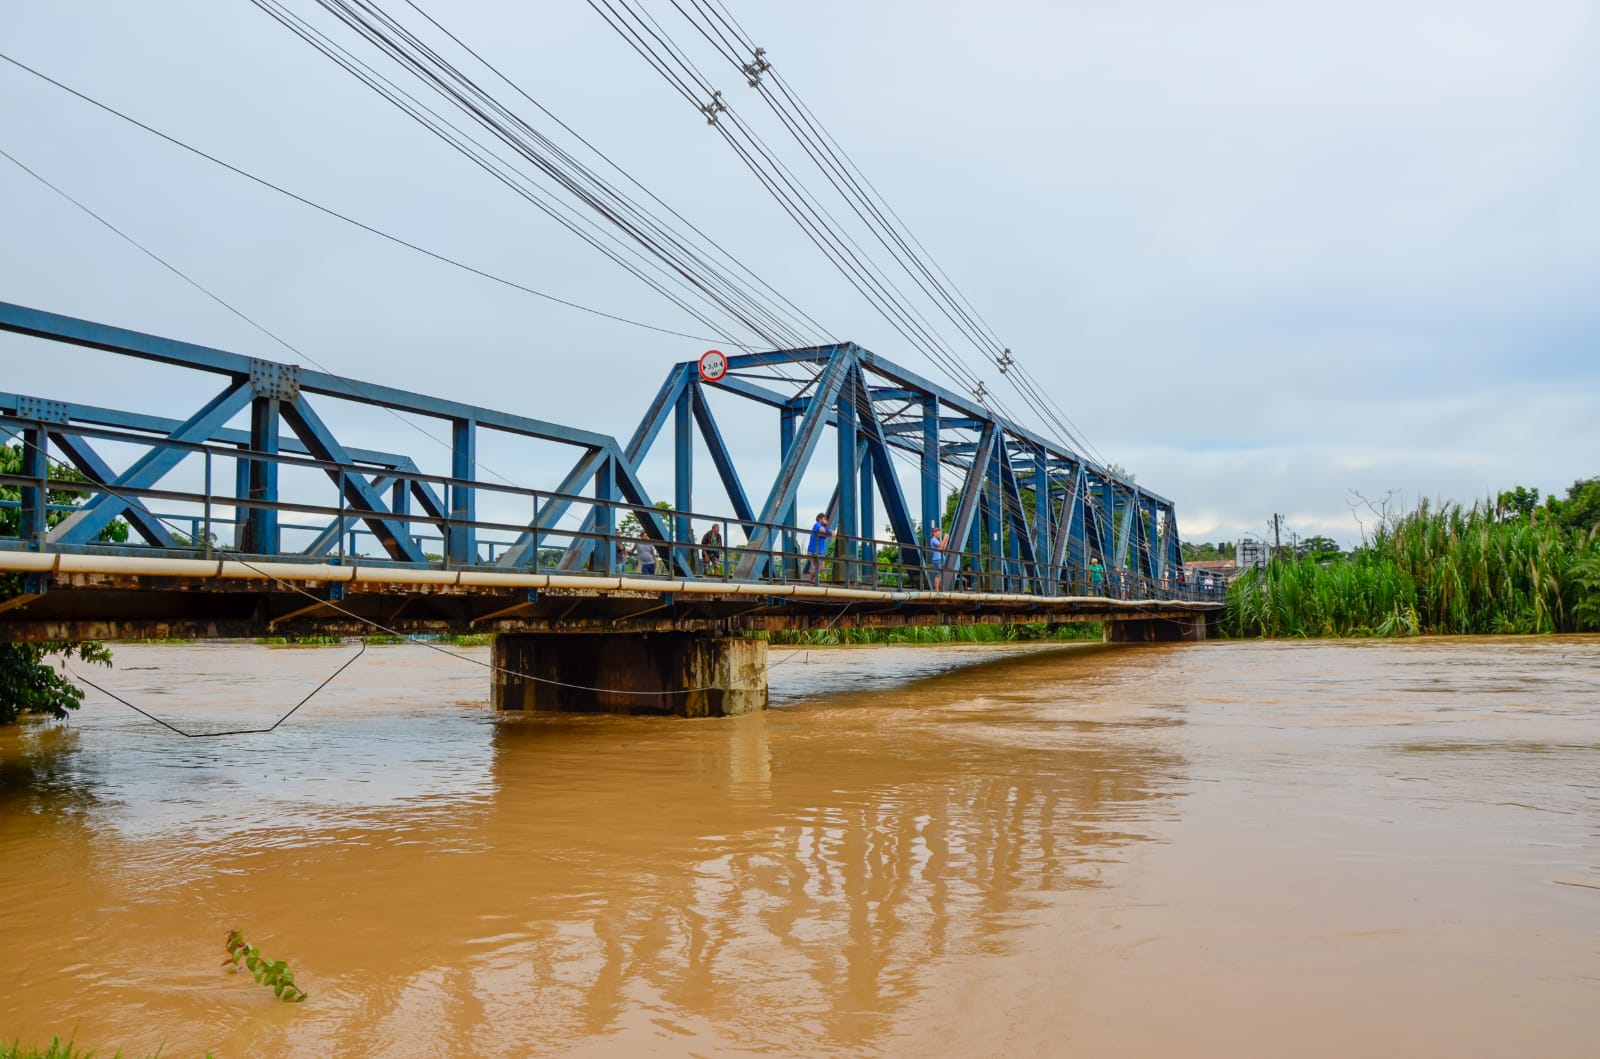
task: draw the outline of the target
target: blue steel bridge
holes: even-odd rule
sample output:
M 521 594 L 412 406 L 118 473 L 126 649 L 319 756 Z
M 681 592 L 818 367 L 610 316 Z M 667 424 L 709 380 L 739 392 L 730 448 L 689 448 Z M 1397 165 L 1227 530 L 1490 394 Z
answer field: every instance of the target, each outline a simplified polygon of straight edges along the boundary
M 1102 621 L 1111 640 L 1201 639 L 1221 606 L 1215 587 L 1185 577 L 1173 504 L 1161 495 L 853 343 L 729 356 L 727 374 L 708 382 L 694 361 L 674 365 L 626 443 L 604 433 L 0 302 L 0 329 L 37 340 L 43 357 L 59 342 L 211 377 L 214 395 L 195 410 L 105 408 L 71 402 L 69 394 L 0 394 L 0 428 L 23 450 L 20 473 L 0 475 L 0 574 L 13 575 L 13 590 L 0 604 L 0 641 L 495 632 L 495 703 L 503 708 L 640 709 L 687 714 L 737 713 L 765 705 L 765 642 L 747 634 L 772 629 Z M 352 435 L 359 405 L 449 425 L 448 473 L 423 470 L 443 463 L 444 443 L 408 454 L 363 448 Z M 803 478 L 814 496 L 819 475 L 831 485 L 832 549 L 814 571 L 804 563 L 813 511 L 797 508 Z M 759 436 L 726 436 L 713 409 L 748 401 L 770 413 L 774 429 Z M 647 481 L 643 469 L 657 444 L 671 447 L 671 480 Z M 564 451 L 565 475 L 546 483 L 527 483 L 524 467 L 549 466 L 551 451 Z M 772 481 L 748 478 L 749 453 L 771 446 Z M 946 548 L 929 550 L 922 528 L 940 524 L 953 489 Z M 479 441 L 495 435 L 495 471 L 478 460 Z M 695 482 L 696 465 L 714 468 L 714 481 Z M 721 544 L 701 544 L 711 526 Z M 520 462 L 501 453 L 526 446 Z

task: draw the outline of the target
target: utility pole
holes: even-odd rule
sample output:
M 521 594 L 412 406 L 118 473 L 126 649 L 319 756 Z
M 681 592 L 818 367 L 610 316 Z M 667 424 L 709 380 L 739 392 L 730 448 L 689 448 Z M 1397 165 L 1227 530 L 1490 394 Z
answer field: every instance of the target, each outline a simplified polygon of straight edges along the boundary
M 1281 524 L 1284 517 L 1280 514 L 1275 513 L 1272 517 L 1271 522 L 1274 535 L 1274 554 L 1275 556 L 1281 552 Z

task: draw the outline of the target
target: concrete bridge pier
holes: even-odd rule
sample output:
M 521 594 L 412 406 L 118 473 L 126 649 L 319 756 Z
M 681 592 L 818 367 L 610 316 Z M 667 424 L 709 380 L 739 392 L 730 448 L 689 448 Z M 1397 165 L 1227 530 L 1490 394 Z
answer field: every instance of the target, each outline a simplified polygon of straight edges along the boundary
M 1204 641 L 1214 634 L 1221 615 L 1215 612 L 1198 612 L 1175 618 L 1146 618 L 1104 621 L 1104 641 L 1110 643 L 1167 642 L 1193 642 Z
M 562 634 L 499 634 L 493 644 L 492 698 L 494 709 L 674 715 L 684 717 L 732 716 L 764 709 L 768 704 L 767 643 L 763 640 L 689 633 L 584 633 Z

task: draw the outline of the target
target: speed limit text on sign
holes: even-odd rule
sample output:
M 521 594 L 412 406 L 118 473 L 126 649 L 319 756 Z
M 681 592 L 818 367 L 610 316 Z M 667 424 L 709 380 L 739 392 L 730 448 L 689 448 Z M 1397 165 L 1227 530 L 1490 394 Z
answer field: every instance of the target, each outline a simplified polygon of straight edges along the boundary
M 720 351 L 713 349 L 705 352 L 699 359 L 698 365 L 701 378 L 705 381 L 714 383 L 719 381 L 726 375 L 728 365 L 726 356 Z

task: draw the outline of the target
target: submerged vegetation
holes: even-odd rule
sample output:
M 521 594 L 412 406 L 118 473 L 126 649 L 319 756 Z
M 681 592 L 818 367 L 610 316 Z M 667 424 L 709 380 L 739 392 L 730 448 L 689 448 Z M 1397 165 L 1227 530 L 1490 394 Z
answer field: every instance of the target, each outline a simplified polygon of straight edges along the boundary
M 1231 584 L 1227 598 L 1227 628 L 1232 635 L 1282 637 L 1403 636 L 1425 634 L 1502 634 L 1600 631 L 1600 525 L 1587 524 L 1570 505 L 1600 487 L 1600 482 L 1578 482 L 1567 505 L 1555 502 L 1542 508 L 1516 503 L 1516 493 L 1472 506 L 1423 504 L 1414 512 L 1380 521 L 1369 542 L 1349 554 L 1326 560 L 1278 558 L 1263 571 L 1251 571 Z
M 831 628 L 811 630 L 773 631 L 766 635 L 772 645 L 824 646 L 882 644 L 931 644 L 1101 640 L 1102 626 L 1096 622 L 1075 623 L 1040 623 L 946 626 L 920 626 L 881 629 L 865 628 Z
M 229 957 L 223 961 L 223 966 L 230 966 L 237 970 L 241 967 L 251 973 L 257 982 L 272 989 L 277 997 L 285 1002 L 296 1003 L 304 1002 L 308 995 L 295 984 L 293 972 L 283 960 L 272 961 L 263 956 L 257 948 L 248 944 L 238 929 L 229 930 L 225 943 Z

